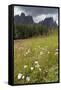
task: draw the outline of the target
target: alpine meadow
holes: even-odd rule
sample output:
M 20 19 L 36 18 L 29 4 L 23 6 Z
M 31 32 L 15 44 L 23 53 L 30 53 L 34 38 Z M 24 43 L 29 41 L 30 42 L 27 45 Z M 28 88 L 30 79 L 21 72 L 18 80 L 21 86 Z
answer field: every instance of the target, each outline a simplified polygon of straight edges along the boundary
M 13 36 L 14 40 L 14 84 L 32 84 L 49 83 L 58 82 L 59 80 L 58 76 L 59 72 L 59 66 L 58 64 L 59 60 L 58 58 L 59 54 L 59 50 L 58 45 L 59 47 L 58 38 L 58 31 L 59 33 L 58 26 L 59 28 L 58 21 L 58 8 L 51 8 L 47 7 L 49 8 L 41 7 L 33 7 L 19 6 L 15 6 L 14 11 L 15 15 L 14 16 L 14 38 Z M 18 10 L 19 14 L 17 12 Z M 39 13 L 38 11 L 39 9 Z M 42 20 L 41 18 L 42 16 Z

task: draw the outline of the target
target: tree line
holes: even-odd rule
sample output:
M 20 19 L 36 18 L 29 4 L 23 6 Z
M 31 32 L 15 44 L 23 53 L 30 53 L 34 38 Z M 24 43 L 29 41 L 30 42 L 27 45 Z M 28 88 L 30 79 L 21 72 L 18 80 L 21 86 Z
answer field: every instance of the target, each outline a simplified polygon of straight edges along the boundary
M 17 24 L 19 25 L 14 25 L 14 39 L 24 39 L 36 36 L 41 35 L 41 36 L 44 35 L 48 35 L 48 33 L 49 31 L 47 26 L 46 25 L 36 24 Z

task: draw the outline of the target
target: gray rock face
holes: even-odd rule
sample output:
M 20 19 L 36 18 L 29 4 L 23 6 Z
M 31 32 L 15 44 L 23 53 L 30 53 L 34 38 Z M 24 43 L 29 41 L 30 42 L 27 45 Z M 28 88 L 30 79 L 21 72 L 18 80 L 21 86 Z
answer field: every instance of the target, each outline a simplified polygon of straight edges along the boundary
M 34 22 L 32 16 L 28 15 L 30 16 L 25 16 L 25 14 L 23 13 L 21 13 L 21 16 L 17 15 L 14 17 L 14 23 L 17 24 L 33 24 Z
M 39 22 L 39 24 L 46 25 L 48 27 L 58 26 L 57 25 L 55 21 L 54 21 L 52 17 L 47 17 L 49 18 L 45 18 L 43 21 Z

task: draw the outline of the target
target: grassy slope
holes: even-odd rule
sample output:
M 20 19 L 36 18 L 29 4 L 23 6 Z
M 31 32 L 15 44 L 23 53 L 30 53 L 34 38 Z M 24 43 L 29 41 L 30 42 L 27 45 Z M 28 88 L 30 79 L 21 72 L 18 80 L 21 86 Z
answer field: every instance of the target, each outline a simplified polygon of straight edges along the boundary
M 58 47 L 58 37 L 56 36 L 59 36 L 55 33 L 49 36 L 40 37 L 40 36 L 36 38 L 27 39 L 23 40 L 15 40 L 14 43 L 14 83 L 17 84 L 22 84 L 31 83 L 35 83 L 50 82 L 57 82 L 58 80 L 58 55 L 56 53 L 57 51 L 56 50 Z M 18 80 L 18 79 L 17 77 L 19 73 L 22 73 L 25 77 L 24 79 Z M 36 67 L 35 61 L 37 61 L 39 66 L 40 67 Z M 26 79 L 27 75 L 30 79 L 28 82 Z M 24 68 L 24 65 L 27 65 L 27 68 Z M 33 67 L 33 70 L 31 70 L 31 67 Z

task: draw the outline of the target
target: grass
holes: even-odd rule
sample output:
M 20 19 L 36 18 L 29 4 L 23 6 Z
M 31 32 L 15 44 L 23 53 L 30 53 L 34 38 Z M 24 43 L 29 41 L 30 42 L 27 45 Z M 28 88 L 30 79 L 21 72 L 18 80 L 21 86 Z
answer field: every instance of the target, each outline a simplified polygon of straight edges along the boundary
M 18 40 L 14 40 L 14 84 L 26 84 L 31 83 L 29 84 L 34 83 L 41 83 L 54 82 L 58 82 L 58 34 L 56 33 L 54 33 L 48 36 L 42 36 L 42 37 L 40 36 L 35 38 L 35 37 L 28 39 Z

